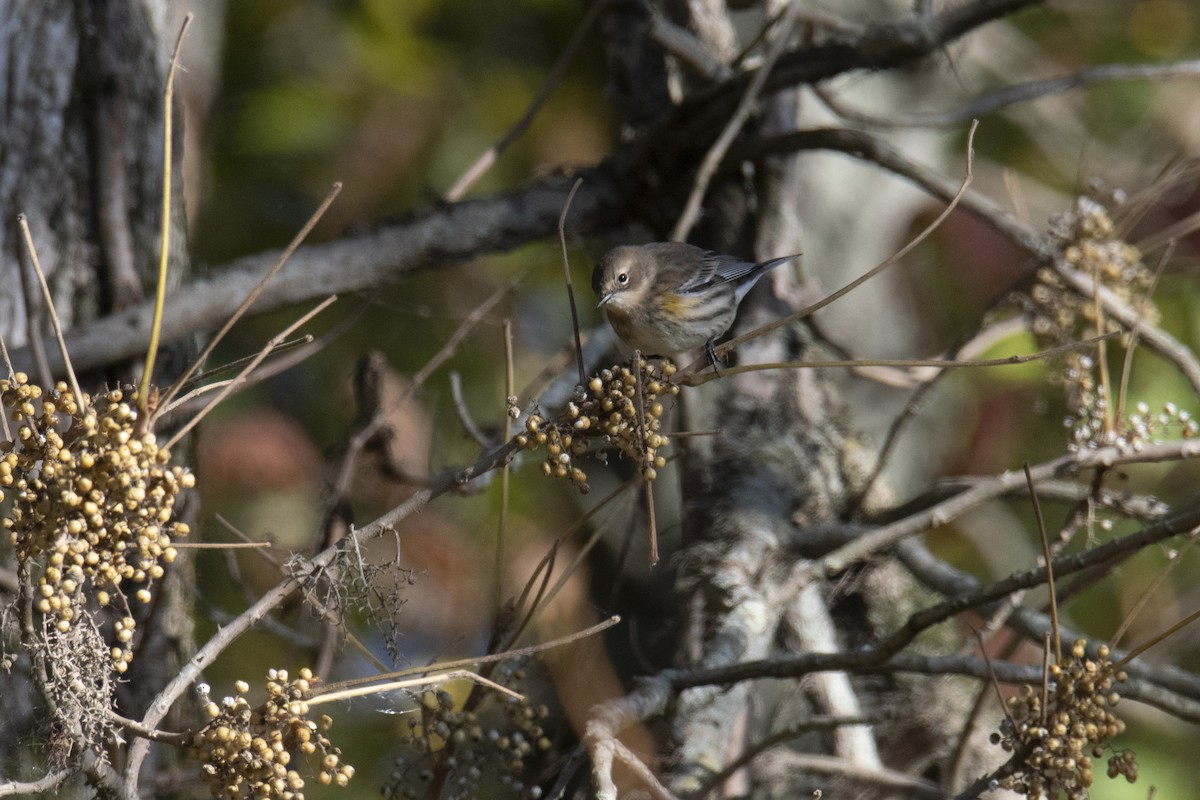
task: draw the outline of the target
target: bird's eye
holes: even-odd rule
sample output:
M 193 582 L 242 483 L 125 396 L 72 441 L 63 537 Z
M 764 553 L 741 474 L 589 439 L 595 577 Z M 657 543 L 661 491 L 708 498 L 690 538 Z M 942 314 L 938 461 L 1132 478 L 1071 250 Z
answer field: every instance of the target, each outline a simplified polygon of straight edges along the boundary
M 629 281 L 629 277 L 627 273 L 622 272 L 617 275 L 617 280 L 618 284 L 622 285 L 626 285 Z

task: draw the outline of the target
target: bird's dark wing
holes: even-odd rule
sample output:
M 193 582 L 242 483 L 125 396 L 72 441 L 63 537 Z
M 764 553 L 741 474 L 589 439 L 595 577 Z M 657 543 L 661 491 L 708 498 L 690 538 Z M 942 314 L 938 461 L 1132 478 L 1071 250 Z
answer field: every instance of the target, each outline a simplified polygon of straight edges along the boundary
M 680 286 L 679 291 L 684 293 L 699 291 L 717 284 L 737 281 L 754 271 L 758 265 L 733 256 L 702 250 L 698 259 L 700 266 L 695 275 Z

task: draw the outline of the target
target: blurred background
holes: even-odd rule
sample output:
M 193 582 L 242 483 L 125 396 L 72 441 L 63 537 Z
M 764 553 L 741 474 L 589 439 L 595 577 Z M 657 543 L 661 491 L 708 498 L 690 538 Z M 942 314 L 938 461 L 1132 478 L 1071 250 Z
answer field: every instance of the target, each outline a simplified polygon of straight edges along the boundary
M 200 35 L 218 44 L 216 61 L 183 65 L 189 141 L 187 191 L 196 271 L 216 271 L 235 257 L 286 245 L 335 180 L 346 187 L 310 241 L 330 239 L 436 203 L 467 167 L 520 117 L 580 21 L 584 4 L 533 0 L 262 0 L 197 9 Z M 208 541 L 273 538 L 279 554 L 310 547 L 350 437 L 355 413 L 349 384 L 355 363 L 366 351 L 381 350 L 394 372 L 394 396 L 487 297 L 518 279 L 519 284 L 395 412 L 395 456 L 415 475 L 471 462 L 479 450 L 451 403 L 451 372 L 461 375 L 463 405 L 486 434 L 498 436 L 505 412 L 503 319 L 514 324 L 514 369 L 522 407 L 535 398 L 525 389 L 557 356 L 572 335 L 557 241 L 547 241 L 447 270 L 426 272 L 341 301 L 312 328 L 329 343 L 309 361 L 233 398 L 203 428 L 196 443 L 203 508 L 198 534 Z M 1128 224 L 1135 244 L 1196 212 L 1200 196 L 1190 160 L 1200 154 L 1200 96 L 1193 78 L 1106 83 L 985 114 L 976 138 L 976 188 L 1040 230 L 1095 178 L 1149 202 Z M 1196 59 L 1200 46 L 1200 9 L 1182 0 L 1055 4 L 994 24 L 912 75 L 849 76 L 825 88 L 862 113 L 882 118 L 940 113 L 989 88 L 1063 74 L 1088 65 Z M 1001 238 L 960 213 L 883 280 L 841 300 L 819 318 L 831 338 L 857 357 L 932 357 L 968 333 L 1025 266 Z M 942 382 L 901 444 L 889 484 L 901 500 L 940 475 L 989 475 L 1060 455 L 1069 439 L 1063 392 L 1040 363 L 1015 368 L 959 371 Z M 394 649 L 367 618 L 353 631 L 379 660 L 405 666 L 481 652 L 489 634 L 500 491 L 495 485 L 479 495 L 438 501 L 399 531 L 409 582 L 389 589 L 403 599 Z M 805 231 L 805 276 L 829 291 L 874 265 L 932 219 L 941 205 L 878 169 L 833 153 L 803 155 L 812 195 L 796 202 Z M 603 56 L 594 34 L 585 40 L 543 111 L 471 193 L 502 191 L 542 172 L 598 163 L 620 138 L 607 109 Z M 566 481 L 549 481 L 529 462 L 512 476 L 505 592 L 514 593 L 553 539 L 572 528 L 586 506 Z M 985 579 L 1030 566 L 1041 551 L 1027 503 L 999 503 L 930 535 L 938 553 Z M 1180 755 L 1200 747 L 1198 731 L 1138 707 L 1121 742 L 1137 750 L 1142 777 L 1136 785 L 1099 779 L 1095 798 L 1191 796 L 1196 768 Z M 359 771 L 354 794 L 365 796 L 391 772 L 405 706 L 397 699 L 366 698 L 338 713 L 333 736 Z M 1092 637 L 1108 638 L 1173 554 L 1163 549 L 1134 560 L 1068 605 L 1069 623 Z M 201 640 L 226 615 L 278 580 L 278 568 L 257 553 L 200 556 Z M 1154 295 L 1161 325 L 1194 348 L 1200 344 L 1194 233 L 1181 238 Z M 274 667 L 298 668 L 308 652 L 302 644 L 261 629 L 243 638 L 209 674 L 217 693 Z M 890 127 L 879 135 L 955 182 L 962 174 L 966 123 L 937 127 Z M 1191 553 L 1135 621 L 1125 643 L 1137 642 L 1200 607 L 1200 561 Z M 876 448 L 910 393 L 847 374 L 844 398 L 866 453 Z M 1170 366 L 1141 351 L 1128 375 L 1129 396 L 1158 412 L 1167 401 L 1200 415 L 1200 405 Z M 1124 488 L 1176 502 L 1196 495 L 1197 467 L 1144 465 L 1124 476 Z M 352 485 L 353 519 L 361 526 L 401 501 L 412 489 L 374 476 L 369 463 Z M 258 316 L 239 326 L 214 359 L 214 365 L 251 355 L 301 310 Z M 584 326 L 598 325 L 588 285 L 598 243 L 573 242 L 570 256 Z M 1148 656 L 1200 671 L 1200 636 L 1192 627 Z M 860 23 L 899 18 L 909 6 L 878 2 L 812 8 Z M 369 662 L 349 646 L 336 657 L 332 680 L 369 673 Z M 800 113 L 805 124 L 837 124 L 836 112 L 813 94 Z M 1036 350 L 1031 336 L 1014 333 L 980 356 Z M 610 611 L 593 588 L 572 601 L 593 617 Z M 1061 523 L 1068 507 L 1047 502 L 1050 525 Z M 631 570 L 642 571 L 643 542 L 634 540 Z M 640 631 L 629 647 L 653 646 L 653 632 Z M 603 495 L 603 469 L 595 464 L 594 495 Z M 1096 519 L 1094 537 L 1113 535 Z

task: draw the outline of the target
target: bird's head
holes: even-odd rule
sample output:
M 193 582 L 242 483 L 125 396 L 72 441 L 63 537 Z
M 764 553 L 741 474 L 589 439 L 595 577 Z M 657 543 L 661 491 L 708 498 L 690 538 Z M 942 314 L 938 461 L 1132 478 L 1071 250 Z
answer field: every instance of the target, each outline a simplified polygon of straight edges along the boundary
M 653 284 L 656 268 L 653 257 L 640 246 L 619 246 L 609 251 L 595 267 L 592 278 L 592 287 L 598 299 L 598 305 L 620 308 L 637 307 Z

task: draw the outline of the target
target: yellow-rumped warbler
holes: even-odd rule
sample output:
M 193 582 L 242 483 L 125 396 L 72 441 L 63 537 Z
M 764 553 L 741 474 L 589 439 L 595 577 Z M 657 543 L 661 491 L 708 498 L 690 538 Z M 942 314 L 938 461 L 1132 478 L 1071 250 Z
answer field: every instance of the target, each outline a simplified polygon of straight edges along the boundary
M 592 278 L 593 288 L 614 330 L 624 342 L 648 355 L 671 356 L 706 344 L 711 360 L 713 340 L 726 332 L 734 321 L 738 305 L 760 277 L 768 270 L 798 256 L 792 255 L 757 263 L 707 251 L 686 243 L 671 242 L 617 247 L 609 251 L 595 268 Z

